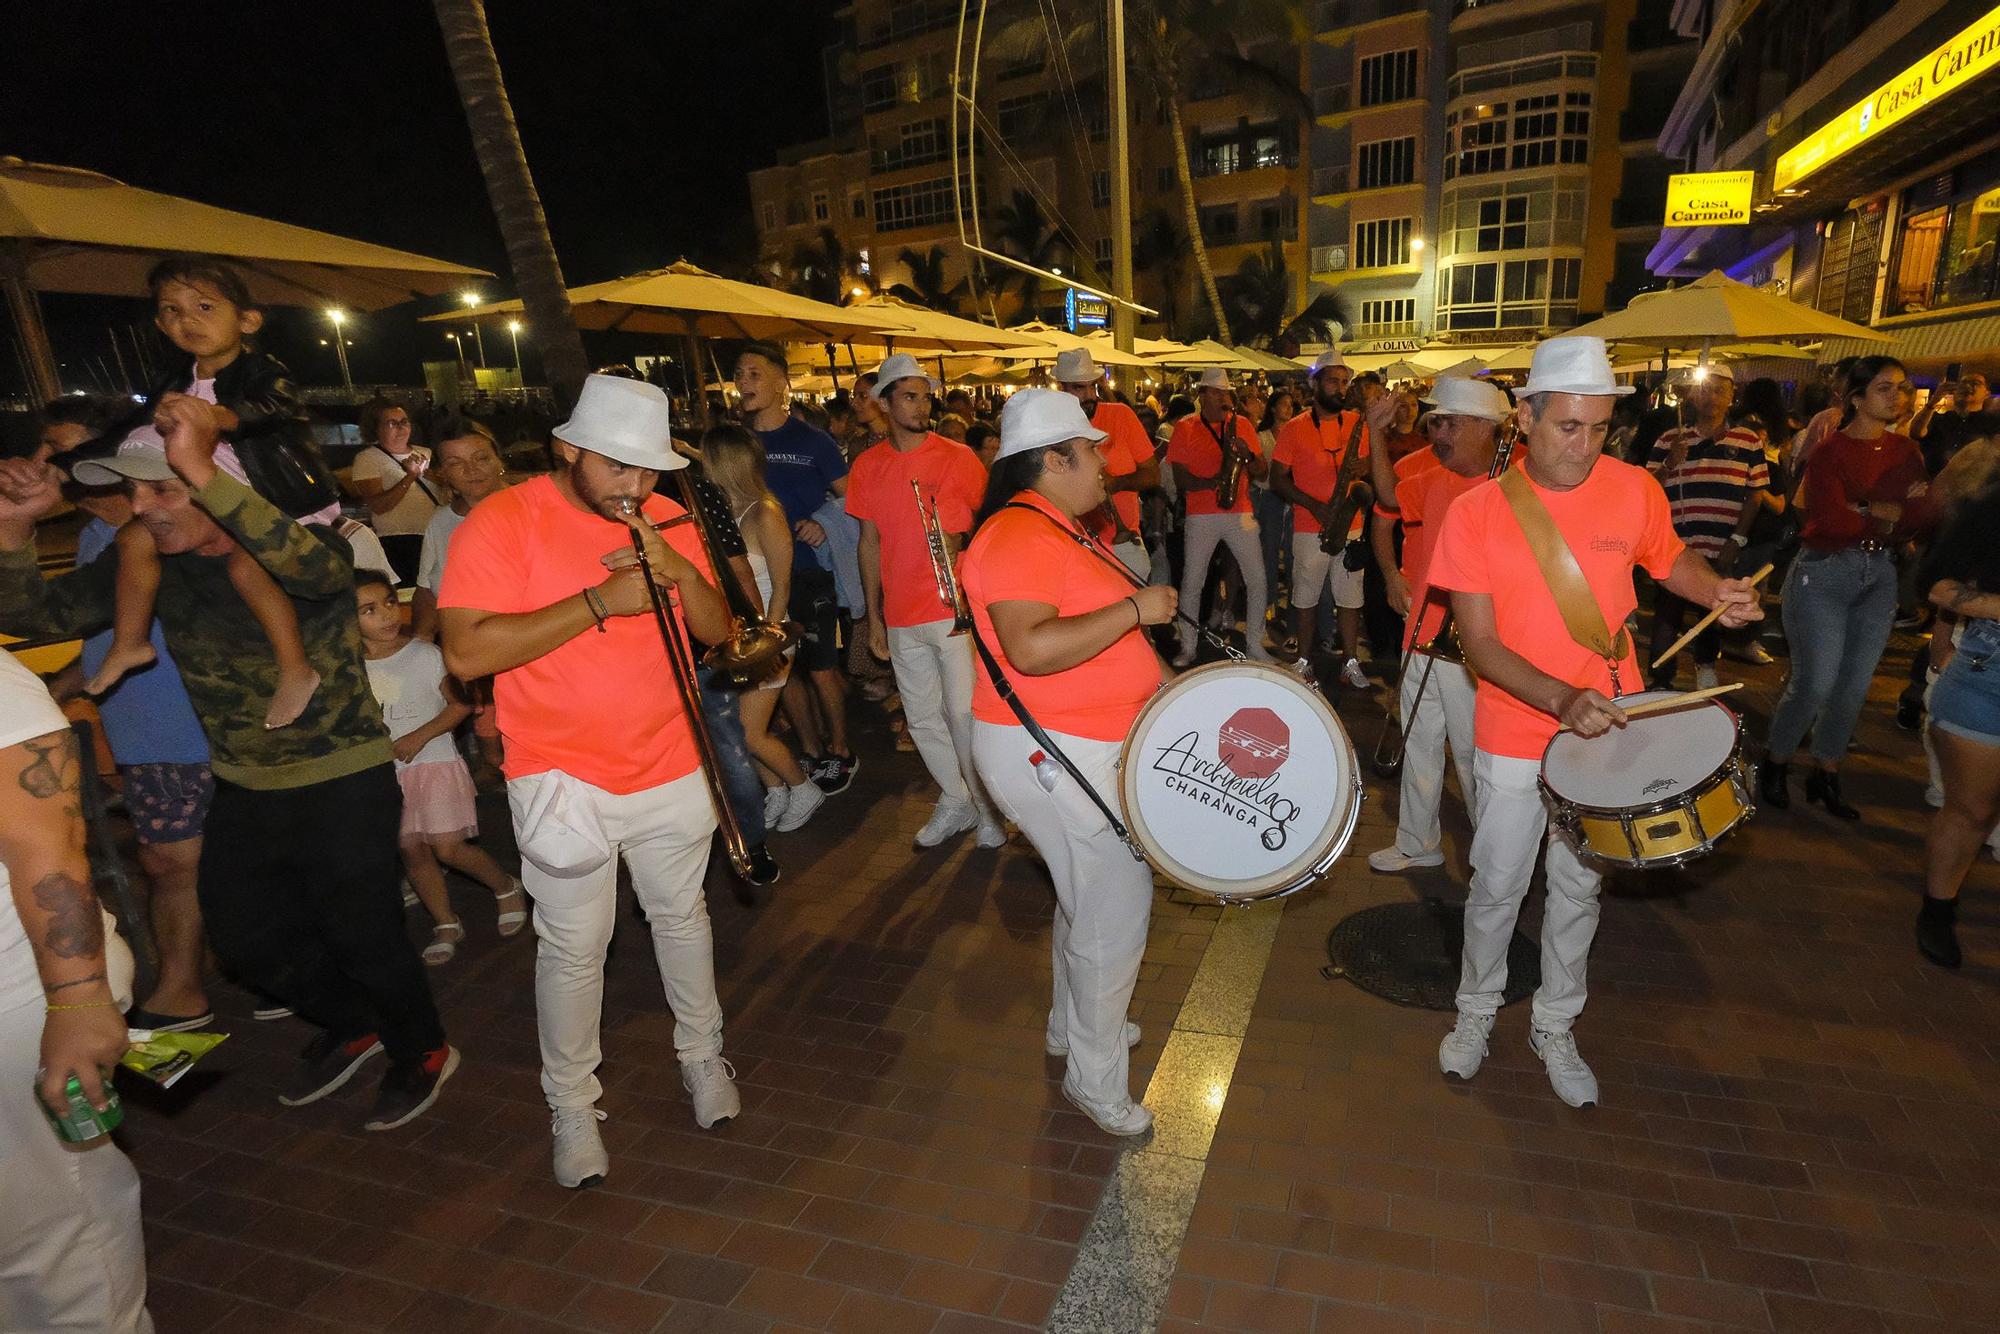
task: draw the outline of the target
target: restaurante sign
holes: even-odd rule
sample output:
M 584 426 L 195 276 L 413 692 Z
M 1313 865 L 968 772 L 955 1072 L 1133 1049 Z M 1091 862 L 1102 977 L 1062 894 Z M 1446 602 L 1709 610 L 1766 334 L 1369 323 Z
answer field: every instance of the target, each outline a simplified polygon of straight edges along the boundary
M 1750 221 L 1755 172 L 1750 171 L 1675 174 L 1668 179 L 1664 225 L 1671 227 L 1744 224 Z

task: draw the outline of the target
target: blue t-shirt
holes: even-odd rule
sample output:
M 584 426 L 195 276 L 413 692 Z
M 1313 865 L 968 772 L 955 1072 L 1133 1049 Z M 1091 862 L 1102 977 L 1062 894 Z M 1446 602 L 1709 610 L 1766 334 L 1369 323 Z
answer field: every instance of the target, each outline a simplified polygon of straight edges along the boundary
M 780 503 L 792 528 L 812 517 L 825 500 L 834 482 L 848 474 L 848 465 L 833 437 L 792 416 L 776 430 L 759 433 L 766 453 L 766 485 Z M 812 547 L 795 539 L 794 568 L 813 563 Z
M 152 621 L 149 639 L 157 660 L 150 666 L 129 673 L 97 704 L 109 748 L 119 765 L 158 763 L 206 764 L 210 757 L 208 744 L 167 646 L 159 620 Z M 88 565 L 112 546 L 116 530 L 102 520 L 92 519 L 78 535 L 77 566 Z M 86 676 L 95 673 L 109 653 L 114 633 L 108 629 L 84 641 L 81 659 Z

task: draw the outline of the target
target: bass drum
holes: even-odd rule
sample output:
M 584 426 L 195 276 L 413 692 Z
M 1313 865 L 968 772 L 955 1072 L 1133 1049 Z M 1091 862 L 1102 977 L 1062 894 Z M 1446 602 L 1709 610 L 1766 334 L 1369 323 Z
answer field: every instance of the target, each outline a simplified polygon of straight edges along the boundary
M 1363 792 L 1355 751 L 1340 721 L 1316 688 L 1287 671 L 1261 663 L 1234 661 L 1211 664 L 1184 674 L 1159 691 L 1140 714 L 1123 748 L 1119 789 L 1130 830 L 1155 869 L 1178 884 L 1225 904 L 1244 903 L 1291 894 L 1318 879 L 1344 851 L 1358 822 Z

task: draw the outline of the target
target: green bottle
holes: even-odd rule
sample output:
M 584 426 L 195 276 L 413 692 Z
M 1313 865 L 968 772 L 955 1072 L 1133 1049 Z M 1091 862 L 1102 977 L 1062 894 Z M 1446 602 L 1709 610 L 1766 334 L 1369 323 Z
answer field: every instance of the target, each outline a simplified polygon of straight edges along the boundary
M 66 1109 L 60 1116 L 43 1104 L 43 1111 L 62 1140 L 72 1143 L 86 1143 L 109 1134 L 122 1123 L 122 1104 L 108 1074 L 104 1074 L 103 1083 L 108 1105 L 101 1111 L 94 1107 L 86 1097 L 79 1079 L 74 1075 L 69 1076 L 65 1088 Z

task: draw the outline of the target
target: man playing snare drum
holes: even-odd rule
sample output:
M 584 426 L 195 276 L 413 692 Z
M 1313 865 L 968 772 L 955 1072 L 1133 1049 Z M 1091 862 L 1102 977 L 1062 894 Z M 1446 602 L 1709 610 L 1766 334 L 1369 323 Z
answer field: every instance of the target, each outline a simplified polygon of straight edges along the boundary
M 1532 1004 L 1530 1041 L 1559 1097 L 1573 1107 L 1595 1105 L 1599 1088 L 1569 1032 L 1586 999 L 1585 965 L 1598 922 L 1600 876 L 1551 830 L 1537 782 L 1542 755 L 1561 728 L 1592 738 L 1627 721 L 1614 698 L 1645 686 L 1625 625 L 1636 601 L 1631 571 L 1641 564 L 1674 595 L 1707 607 L 1723 607 L 1722 622 L 1733 627 L 1762 617 L 1747 580 L 1722 578 L 1674 535 L 1666 494 L 1646 471 L 1602 456 L 1614 398 L 1632 391 L 1614 381 L 1602 339 L 1559 336 L 1539 345 L 1517 409 L 1526 465 L 1463 495 L 1450 507 L 1430 571 L 1432 584 L 1449 589 L 1466 656 L 1478 678 L 1474 723 L 1475 821 L 1457 1023 L 1439 1046 L 1441 1071 L 1469 1080 L 1482 1062 L 1506 980 L 1506 953 L 1545 833 L 1547 894 L 1542 929 L 1542 979 Z

